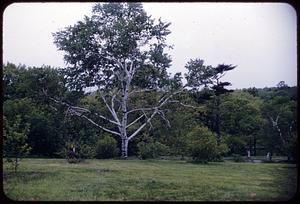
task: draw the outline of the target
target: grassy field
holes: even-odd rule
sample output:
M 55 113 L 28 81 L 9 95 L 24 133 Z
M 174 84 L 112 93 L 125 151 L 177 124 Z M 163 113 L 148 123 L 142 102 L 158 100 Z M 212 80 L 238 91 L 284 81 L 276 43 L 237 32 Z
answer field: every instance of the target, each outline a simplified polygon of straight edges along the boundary
M 87 160 L 78 164 L 68 164 L 64 159 L 23 159 L 19 168 L 19 172 L 15 175 L 4 162 L 3 185 L 6 196 L 14 200 L 61 201 L 105 201 L 109 200 L 118 201 L 128 200 L 133 201 L 151 201 L 155 200 L 164 201 L 256 201 L 278 201 L 287 200 L 293 197 L 296 191 L 297 169 L 295 164 L 267 163 L 253 164 L 255 163 L 236 163 L 228 161 L 204 165 L 188 163 L 184 161 L 152 160 Z

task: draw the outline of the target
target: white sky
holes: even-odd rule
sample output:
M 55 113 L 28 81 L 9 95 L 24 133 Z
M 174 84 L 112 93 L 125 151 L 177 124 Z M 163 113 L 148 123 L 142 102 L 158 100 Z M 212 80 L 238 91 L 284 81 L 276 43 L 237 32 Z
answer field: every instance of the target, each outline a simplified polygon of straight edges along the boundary
M 294 87 L 297 83 L 296 11 L 288 4 L 282 3 L 144 3 L 144 7 L 148 14 L 157 19 L 161 17 L 163 21 L 172 23 L 170 27 L 171 33 L 168 37 L 167 43 L 174 45 L 174 49 L 169 51 L 173 61 L 172 66 L 169 70 L 172 74 L 176 72 L 186 72 L 184 66 L 190 59 L 199 58 L 203 59 L 206 65 L 211 65 L 215 66 L 222 63 L 237 65 L 235 69 L 227 73 L 224 79 L 234 84 L 231 88 L 266 87 L 274 86 L 280 81 L 284 81 L 289 85 Z M 3 15 L 3 61 L 30 66 L 50 65 L 54 67 L 64 67 L 63 52 L 57 51 L 52 34 L 70 25 L 74 25 L 78 20 L 82 20 L 84 15 L 90 16 L 94 3 L 14 3 L 7 7 Z

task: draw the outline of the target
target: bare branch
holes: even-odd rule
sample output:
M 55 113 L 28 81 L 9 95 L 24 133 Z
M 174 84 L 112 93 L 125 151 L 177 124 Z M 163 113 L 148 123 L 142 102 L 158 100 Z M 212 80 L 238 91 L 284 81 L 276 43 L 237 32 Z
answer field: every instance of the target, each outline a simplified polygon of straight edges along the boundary
M 50 106 L 53 110 L 58 111 L 58 109 L 51 105 Z
M 83 114 L 83 113 L 88 112 L 90 113 L 90 111 L 84 108 L 73 106 L 72 106 L 65 102 L 61 101 L 59 101 L 51 97 L 50 98 L 50 99 L 57 103 L 59 103 L 67 106 L 68 108 L 66 115 L 69 113 L 69 114 L 78 116 L 84 118 L 93 124 L 102 129 L 113 134 L 120 135 L 120 133 L 110 130 L 101 126 L 95 122 L 91 119 L 84 115 Z M 116 122 L 109 119 L 101 115 L 98 115 L 98 116 L 111 122 L 115 124 L 117 124 Z
M 138 134 L 151 120 L 157 113 L 158 111 L 158 109 L 156 109 L 144 124 L 139 127 L 129 138 L 128 136 L 128 142 L 130 140 Z
M 168 127 L 171 127 L 169 120 L 167 119 L 163 111 L 159 110 L 159 112 L 158 112 L 162 118 L 163 119 L 166 121 Z
M 160 107 L 166 104 L 170 98 L 171 98 L 175 95 L 182 92 L 184 90 L 183 89 L 179 90 L 170 94 L 168 97 L 165 96 L 164 95 L 162 99 L 160 99 L 159 103 L 160 103 L 159 107 Z M 164 99 L 164 97 L 165 97 L 167 98 Z
M 119 66 L 121 69 L 124 69 L 124 67 L 120 61 L 118 60 L 114 60 Z
M 273 127 L 277 126 L 278 125 L 279 113 L 274 121 L 273 117 L 269 116 L 271 117 L 269 117 L 272 123 Z
M 120 125 L 120 122 L 116 113 L 115 110 L 112 109 L 108 104 L 105 98 L 101 92 L 99 92 L 100 95 L 103 101 L 110 112 L 115 120 L 116 120 L 115 124 Z M 113 101 L 112 102 L 113 104 Z
M 153 128 L 153 124 L 152 126 L 151 120 L 149 120 L 150 128 L 154 129 Z M 149 119 L 145 112 L 144 111 L 143 109 L 142 111 L 143 113 L 146 118 Z
M 96 126 L 104 130 L 105 131 L 109 132 L 110 133 L 115 134 L 120 136 L 121 134 L 117 132 L 113 131 L 101 126 L 100 125 L 96 123 L 92 120 L 84 115 L 79 116 L 84 118 Z
M 95 115 L 110 122 L 117 125 L 121 125 L 117 122 L 109 119 L 104 116 L 97 113 L 94 113 Z
M 142 111 L 155 110 L 156 108 L 157 107 L 153 107 L 151 108 L 139 108 L 133 109 L 129 111 L 127 111 L 127 114 L 138 111 Z
M 131 63 L 130 67 L 129 72 L 133 75 L 132 71 L 133 73 L 133 61 L 131 61 Z
M 135 90 L 130 92 L 129 95 L 136 93 L 142 93 L 156 91 L 156 89 L 144 89 L 140 90 Z
M 141 116 L 136 119 L 128 125 L 125 127 L 128 128 L 129 127 L 138 121 L 143 117 L 144 117 L 144 114 L 141 115 Z
M 196 109 L 202 109 L 202 107 L 198 107 L 190 105 L 185 104 L 177 100 L 173 100 L 168 102 L 169 103 L 177 103 L 185 107 Z
M 111 101 L 111 108 L 112 114 L 115 119 L 116 120 L 118 125 L 120 125 L 120 120 L 119 122 L 118 116 L 114 108 L 114 102 L 116 95 L 113 95 Z
M 272 123 L 273 127 L 277 129 L 278 132 L 281 140 L 284 146 L 286 142 L 282 135 L 281 131 L 278 125 L 278 121 L 279 117 L 280 114 L 278 114 L 275 120 L 274 122 L 274 120 L 271 116 L 269 117 Z
M 167 104 L 168 100 L 174 96 L 175 95 L 183 91 L 183 89 L 178 91 L 177 91 L 170 94 L 168 97 L 164 96 L 160 101 L 158 106 L 151 108 L 141 108 L 133 109 L 127 112 L 128 113 L 136 111 L 142 111 L 144 112 L 146 110 L 154 110 L 154 111 L 151 116 L 147 119 L 147 121 L 143 124 L 129 137 L 128 136 L 128 140 L 130 140 L 138 134 L 147 124 L 151 122 L 152 118 L 160 111 L 159 108 L 160 108 L 166 104 Z M 166 118 L 164 114 L 162 113 L 161 112 L 161 116 L 169 122 Z M 145 113 L 144 113 L 146 117 L 147 117 Z

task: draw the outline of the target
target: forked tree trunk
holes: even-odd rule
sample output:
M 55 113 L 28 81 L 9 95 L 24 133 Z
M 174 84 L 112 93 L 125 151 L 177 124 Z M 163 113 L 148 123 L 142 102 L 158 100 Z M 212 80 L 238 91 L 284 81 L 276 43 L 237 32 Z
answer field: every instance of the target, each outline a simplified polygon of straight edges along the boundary
M 17 172 L 18 162 L 18 157 L 15 157 L 14 166 L 14 172 L 16 173 Z

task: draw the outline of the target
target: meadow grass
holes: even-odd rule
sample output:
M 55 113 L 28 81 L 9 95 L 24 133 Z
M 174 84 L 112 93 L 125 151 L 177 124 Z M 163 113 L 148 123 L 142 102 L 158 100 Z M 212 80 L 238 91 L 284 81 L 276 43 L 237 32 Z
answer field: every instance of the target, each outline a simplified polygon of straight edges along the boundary
M 63 159 L 22 159 L 19 171 L 16 175 L 4 162 L 3 171 L 3 189 L 6 196 L 12 200 L 39 201 L 121 201 L 125 200 L 134 201 L 251 201 L 282 201 L 291 199 L 295 194 L 297 186 L 297 169 L 295 164 L 269 163 L 236 163 L 229 161 L 204 164 L 195 164 L 184 161 L 156 160 L 86 160 L 83 162 L 75 164 L 69 164 Z

